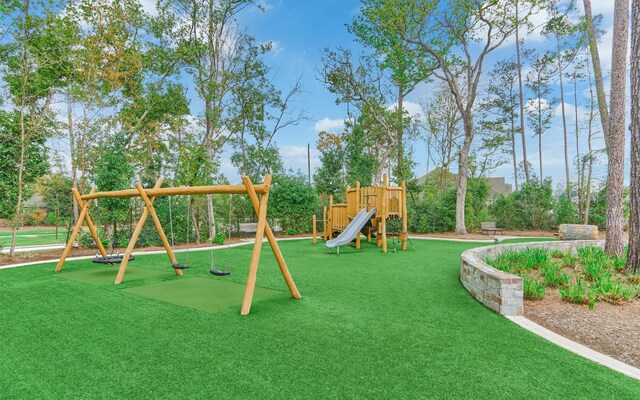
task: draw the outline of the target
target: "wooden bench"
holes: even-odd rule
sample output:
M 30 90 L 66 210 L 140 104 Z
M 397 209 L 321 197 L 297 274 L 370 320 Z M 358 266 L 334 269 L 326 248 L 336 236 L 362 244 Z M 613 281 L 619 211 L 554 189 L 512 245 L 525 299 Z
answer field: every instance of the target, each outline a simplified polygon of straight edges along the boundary
M 239 223 L 238 226 L 238 234 L 244 233 L 246 239 L 248 233 L 256 234 L 257 230 L 257 223 Z
M 485 234 L 484 233 L 488 234 L 493 233 L 493 234 L 498 233 L 503 234 L 503 229 L 501 228 L 496 228 L 496 223 L 494 222 L 481 222 L 480 224 L 481 229 L 481 233 Z

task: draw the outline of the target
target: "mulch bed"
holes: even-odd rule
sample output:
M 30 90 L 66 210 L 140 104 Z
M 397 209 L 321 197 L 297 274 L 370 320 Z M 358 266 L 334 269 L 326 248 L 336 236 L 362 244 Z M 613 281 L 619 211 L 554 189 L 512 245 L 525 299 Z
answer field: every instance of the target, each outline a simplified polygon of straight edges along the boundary
M 586 305 L 579 305 L 562 301 L 558 290 L 548 288 L 544 300 L 532 301 L 525 300 L 525 316 L 548 329 L 595 350 L 636 367 L 640 368 L 640 341 L 637 336 L 640 331 L 640 301 L 618 305 L 614 305 L 604 302 L 598 302 L 591 311 Z

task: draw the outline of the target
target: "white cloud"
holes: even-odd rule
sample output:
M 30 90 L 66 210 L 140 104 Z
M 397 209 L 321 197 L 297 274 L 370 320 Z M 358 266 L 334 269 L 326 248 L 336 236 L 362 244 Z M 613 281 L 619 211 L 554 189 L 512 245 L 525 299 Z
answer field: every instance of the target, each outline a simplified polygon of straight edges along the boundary
M 305 146 L 298 146 L 292 145 L 290 146 L 279 146 L 279 152 L 281 157 L 284 162 L 284 166 L 288 169 L 290 168 L 294 171 L 299 170 L 306 174 L 308 165 L 308 148 Z M 315 149 L 311 147 L 310 152 L 311 171 L 315 170 L 320 164 L 319 152 Z
M 318 132 L 323 131 L 333 132 L 337 132 L 341 131 L 344 127 L 344 119 L 331 119 L 326 117 L 316 122 L 314 126 L 314 130 Z

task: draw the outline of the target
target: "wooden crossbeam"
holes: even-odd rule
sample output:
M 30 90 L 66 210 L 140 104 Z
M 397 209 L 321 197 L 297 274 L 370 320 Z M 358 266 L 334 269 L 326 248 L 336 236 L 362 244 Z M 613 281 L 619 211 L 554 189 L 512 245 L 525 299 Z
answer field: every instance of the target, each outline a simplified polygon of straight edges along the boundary
M 176 187 L 142 189 L 148 197 L 172 196 L 177 195 L 196 195 L 219 194 L 247 194 L 246 186 L 241 185 L 217 185 L 213 186 Z M 117 191 L 95 192 L 80 196 L 84 200 L 106 198 L 116 198 L 139 197 L 141 193 L 136 189 L 126 189 Z M 256 192 L 261 194 L 265 192 L 265 185 L 255 185 L 254 188 Z
M 99 250 L 103 256 L 106 256 L 106 252 L 97 234 L 97 232 L 88 214 L 89 207 L 91 203 L 91 199 L 85 202 L 79 199 L 78 204 L 81 209 L 80 214 L 65 248 L 54 270 L 55 272 L 59 272 L 62 268 L 66 259 L 81 228 L 84 221 L 86 221 L 92 235 L 97 245 Z M 74 197 L 79 196 L 77 191 L 74 187 L 71 192 L 74 193 Z M 92 188 L 90 193 L 94 193 L 96 189 Z

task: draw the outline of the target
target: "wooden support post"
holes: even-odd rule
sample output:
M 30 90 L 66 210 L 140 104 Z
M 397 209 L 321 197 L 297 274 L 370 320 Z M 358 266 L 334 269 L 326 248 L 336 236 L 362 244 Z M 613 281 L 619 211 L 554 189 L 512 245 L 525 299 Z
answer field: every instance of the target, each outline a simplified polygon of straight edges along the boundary
M 77 221 L 70 237 L 59 261 L 54 271 L 59 272 L 62 268 L 65 261 L 72 247 L 77 235 L 88 212 L 89 207 L 91 203 L 91 200 L 87 200 L 83 205 L 79 204 L 82 207 Z M 94 188 L 90 191 L 90 195 L 94 193 L 96 189 Z
M 85 221 L 100 253 L 103 257 L 107 257 L 107 253 L 98 235 L 94 224 L 88 212 L 87 212 L 85 216 Z M 76 188 L 72 188 L 72 192 L 73 196 L 80 207 L 82 207 L 85 201 L 82 200 L 78 191 Z
M 406 180 L 403 180 L 401 184 L 402 190 L 402 199 L 400 203 L 402 210 L 401 216 L 402 218 L 402 234 L 401 238 L 402 242 L 402 250 L 406 250 L 407 248 L 408 233 L 407 222 L 407 208 L 406 203 L 407 191 Z
M 328 207 L 324 206 L 323 213 L 323 240 L 328 240 L 327 235 L 327 208 Z
M 358 232 L 356 238 L 356 249 L 360 249 L 361 241 L 361 234 L 362 233 Z
M 359 212 L 362 206 L 360 196 L 360 182 L 358 181 L 356 181 L 356 205 L 355 210 L 356 214 Z
M 381 193 L 382 199 L 381 203 L 382 207 L 381 230 L 380 234 L 382 241 L 382 249 L 385 254 L 387 251 L 387 246 L 386 225 L 386 221 L 388 216 L 387 214 L 388 210 L 387 203 L 388 202 L 387 195 L 387 176 L 385 173 L 383 176 L 383 185 L 381 189 Z
M 145 207 L 139 220 L 130 239 L 127 247 L 123 256 L 123 259 L 120 265 L 114 284 L 120 284 L 122 281 L 126 272 L 127 267 L 128 263 L 138 239 L 141 231 L 148 217 L 149 213 L 149 209 L 145 205 Z M 163 180 L 159 178 L 154 187 L 155 188 L 159 188 L 161 185 Z M 177 275 L 181 276 L 183 272 L 179 270 L 175 270 Z M 152 204 L 155 200 L 155 197 L 150 197 L 149 199 Z
M 328 240 L 332 239 L 333 235 L 333 211 L 334 213 L 333 206 L 333 197 L 334 196 L 330 195 L 329 200 L 328 221 L 328 229 L 327 234 Z
M 301 296 L 291 276 L 275 237 L 268 223 L 265 218 L 265 226 L 264 232 L 267 238 L 271 248 L 278 263 L 278 265 L 293 298 L 300 300 Z M 258 215 L 261 209 L 260 201 L 255 190 L 253 190 L 254 187 L 248 177 L 244 176 L 242 178 L 243 182 L 247 188 L 247 191 L 256 213 Z M 264 178 L 266 183 L 268 177 L 270 183 L 270 175 Z M 260 244 L 261 246 L 262 239 L 261 238 Z
M 313 215 L 312 220 L 312 242 L 315 246 L 316 242 L 316 215 Z

